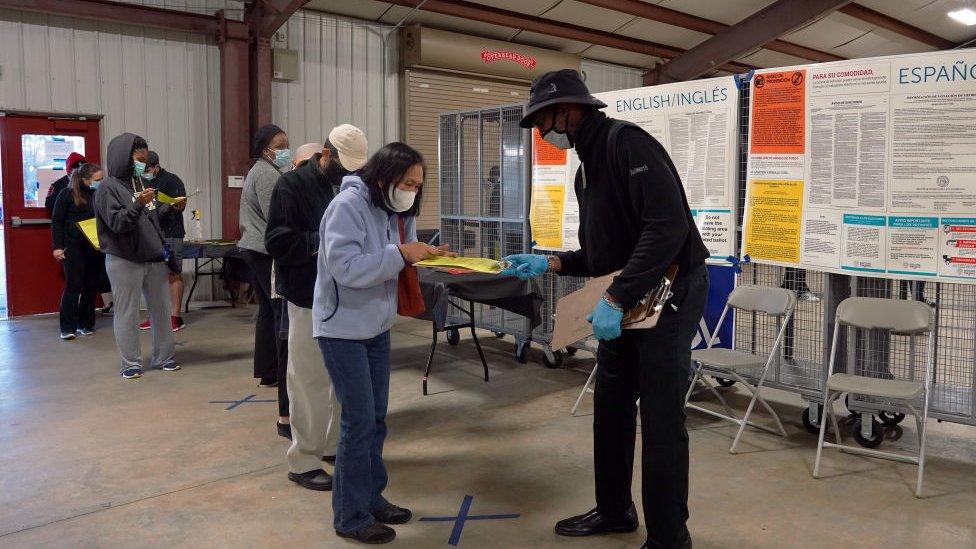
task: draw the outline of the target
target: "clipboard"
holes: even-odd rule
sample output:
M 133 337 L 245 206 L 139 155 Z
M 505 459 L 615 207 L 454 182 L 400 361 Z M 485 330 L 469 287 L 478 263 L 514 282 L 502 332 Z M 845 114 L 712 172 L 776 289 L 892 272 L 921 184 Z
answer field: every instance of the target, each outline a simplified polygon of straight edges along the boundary
M 582 288 L 558 300 L 555 307 L 555 322 L 550 344 L 551 349 L 561 349 L 589 338 L 593 335 L 592 325 L 585 318 L 607 290 L 620 271 L 611 274 L 588 280 Z M 670 265 L 658 286 L 653 289 L 632 309 L 625 312 L 621 323 L 623 329 L 649 329 L 655 327 L 665 304 L 671 296 L 671 288 L 677 276 L 677 265 Z
M 76 222 L 76 224 L 79 229 L 84 235 L 89 242 L 95 249 L 100 251 L 100 247 L 98 239 L 96 221 L 94 217 L 86 220 Z

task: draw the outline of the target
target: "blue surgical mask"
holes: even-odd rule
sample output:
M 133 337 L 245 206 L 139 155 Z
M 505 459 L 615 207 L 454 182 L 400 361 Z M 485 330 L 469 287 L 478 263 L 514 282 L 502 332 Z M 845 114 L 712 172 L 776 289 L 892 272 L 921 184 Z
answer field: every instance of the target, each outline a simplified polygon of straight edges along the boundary
M 98 188 L 101 183 L 102 180 L 92 180 L 89 185 L 92 190 L 94 190 Z
M 275 150 L 275 157 L 274 164 L 279 168 L 283 168 L 291 163 L 291 154 L 289 149 L 285 148 L 286 149 L 279 149 Z
M 133 172 L 136 177 L 142 177 L 146 168 L 146 164 L 137 160 L 133 159 L 134 167 Z

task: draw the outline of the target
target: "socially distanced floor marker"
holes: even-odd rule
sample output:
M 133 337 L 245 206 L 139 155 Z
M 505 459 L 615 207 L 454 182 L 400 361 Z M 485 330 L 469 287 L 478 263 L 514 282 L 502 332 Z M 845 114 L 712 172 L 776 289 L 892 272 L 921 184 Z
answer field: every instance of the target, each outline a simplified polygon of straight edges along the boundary
M 230 404 L 230 406 L 226 407 L 225 411 L 233 410 L 235 408 L 245 403 L 260 403 L 277 402 L 277 399 L 271 400 L 254 400 L 255 394 L 247 395 L 247 396 L 240 400 L 227 400 L 209 401 L 209 403 L 213 403 Z
M 456 516 L 442 517 L 425 517 L 418 519 L 422 522 L 454 522 L 454 526 L 448 542 L 452 546 L 458 546 L 464 526 L 466 521 L 491 520 L 499 520 L 520 518 L 520 514 L 475 515 L 470 515 L 469 513 L 473 500 L 473 496 L 469 495 L 465 495 L 462 501 L 460 509 Z

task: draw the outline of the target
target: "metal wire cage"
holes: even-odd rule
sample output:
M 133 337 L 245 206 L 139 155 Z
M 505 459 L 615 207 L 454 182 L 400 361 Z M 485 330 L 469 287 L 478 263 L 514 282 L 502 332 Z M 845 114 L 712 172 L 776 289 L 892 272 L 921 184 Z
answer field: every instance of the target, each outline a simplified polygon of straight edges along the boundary
M 530 132 L 518 126 L 524 110 L 522 105 L 487 108 L 441 115 L 439 131 L 441 240 L 461 255 L 499 259 L 506 255 L 526 252 L 529 247 L 528 202 L 529 182 Z M 475 326 L 497 333 L 513 335 L 521 344 L 531 338 L 529 321 L 521 316 L 493 307 L 477 304 L 475 308 Z

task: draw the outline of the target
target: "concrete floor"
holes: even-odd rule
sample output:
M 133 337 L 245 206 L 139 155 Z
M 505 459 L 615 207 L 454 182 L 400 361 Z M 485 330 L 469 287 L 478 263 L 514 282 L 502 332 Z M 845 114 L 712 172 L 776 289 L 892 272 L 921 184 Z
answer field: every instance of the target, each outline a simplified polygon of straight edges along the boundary
M 251 309 L 212 309 L 189 314 L 189 328 L 177 335 L 182 372 L 151 371 L 137 381 L 120 380 L 109 319 L 100 319 L 96 336 L 71 342 L 58 341 L 56 318 L 42 317 L 0 323 L 0 547 L 353 547 L 332 532 L 330 495 L 303 490 L 286 480 L 285 441 L 274 434 L 275 405 L 269 402 L 245 403 L 229 411 L 210 400 L 275 399 L 275 389 L 257 389 L 251 377 Z M 385 453 L 391 476 L 388 499 L 413 509 L 417 517 L 455 516 L 466 494 L 474 497 L 470 514 L 521 514 L 517 519 L 466 522 L 458 546 L 476 548 L 639 547 L 644 532 L 593 539 L 562 539 L 551 533 L 555 520 L 592 508 L 590 398 L 585 401 L 581 418 L 568 415 L 591 362 L 583 353 L 560 370 L 545 370 L 536 351 L 526 366 L 513 361 L 510 342 L 484 338 L 493 380 L 483 383 L 473 346 L 466 342 L 438 354 L 428 398 L 420 395 L 420 378 L 429 341 L 428 325 L 406 321 L 395 328 L 389 436 Z M 913 498 L 914 467 L 831 452 L 826 455 L 825 480 L 810 478 L 816 441 L 799 426 L 800 400 L 791 394 L 774 393 L 791 438 L 748 432 L 737 456 L 727 454 L 733 428 L 696 413 L 689 417 L 692 453 L 690 526 L 696 547 L 976 547 L 976 428 L 931 422 L 925 500 Z M 447 547 L 453 522 L 415 522 L 397 528 L 399 547 Z M 885 448 L 911 447 L 914 434 L 907 422 L 902 440 L 886 441 Z

